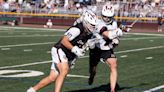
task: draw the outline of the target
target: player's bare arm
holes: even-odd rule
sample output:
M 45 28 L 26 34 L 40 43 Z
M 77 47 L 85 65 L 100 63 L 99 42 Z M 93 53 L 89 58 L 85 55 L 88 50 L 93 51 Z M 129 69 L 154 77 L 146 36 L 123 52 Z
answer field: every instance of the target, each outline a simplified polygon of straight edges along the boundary
M 66 36 L 64 36 L 61 42 L 66 48 L 71 50 L 73 47 L 73 46 L 70 42 L 68 37 Z

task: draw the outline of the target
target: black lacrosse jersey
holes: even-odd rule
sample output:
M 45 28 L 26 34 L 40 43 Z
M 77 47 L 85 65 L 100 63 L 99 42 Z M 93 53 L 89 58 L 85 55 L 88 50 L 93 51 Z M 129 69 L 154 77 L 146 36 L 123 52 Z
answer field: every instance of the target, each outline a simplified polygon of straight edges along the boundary
M 79 46 L 77 47 L 82 48 L 84 46 L 88 39 L 90 39 L 92 35 L 93 34 L 86 31 L 85 32 L 85 28 L 84 28 L 82 23 L 77 23 L 77 24 L 69 28 L 66 32 L 70 29 L 72 28 L 76 28 L 77 30 L 77 27 L 79 31 L 80 29 L 80 34 L 70 41 L 73 46 Z M 74 59 L 75 57 L 76 59 L 76 55 L 75 54 L 71 52 L 72 51 L 68 49 L 61 43 L 62 37 L 61 40 L 58 41 L 54 46 L 54 47 L 59 48 L 60 48 L 65 52 L 66 56 L 68 59 L 68 61 L 70 61 Z M 71 30 L 72 33 L 74 33 L 72 32 L 76 30 Z

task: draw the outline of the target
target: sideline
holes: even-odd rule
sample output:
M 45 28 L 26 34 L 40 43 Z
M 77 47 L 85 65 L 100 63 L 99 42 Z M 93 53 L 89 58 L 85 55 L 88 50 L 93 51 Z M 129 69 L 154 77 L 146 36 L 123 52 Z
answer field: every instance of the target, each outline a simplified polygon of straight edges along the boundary
M 163 85 L 156 87 L 142 92 L 154 92 L 160 89 L 164 88 L 164 85 Z

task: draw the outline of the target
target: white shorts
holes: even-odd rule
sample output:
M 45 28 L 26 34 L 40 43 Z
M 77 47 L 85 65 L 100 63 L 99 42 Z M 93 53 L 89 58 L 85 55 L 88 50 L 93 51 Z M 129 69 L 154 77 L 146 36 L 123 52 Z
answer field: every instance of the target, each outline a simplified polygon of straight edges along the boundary
M 51 50 L 52 62 L 51 69 L 55 70 L 59 71 L 58 70 L 56 66 L 56 64 L 63 62 L 68 62 L 68 58 L 67 58 L 65 53 L 64 53 L 62 49 L 58 49 L 54 47 L 53 46 Z

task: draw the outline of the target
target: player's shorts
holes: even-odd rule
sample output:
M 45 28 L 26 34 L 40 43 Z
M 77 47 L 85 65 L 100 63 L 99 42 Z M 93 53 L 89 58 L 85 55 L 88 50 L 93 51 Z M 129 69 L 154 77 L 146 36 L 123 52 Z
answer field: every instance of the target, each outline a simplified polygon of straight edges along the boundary
M 158 17 L 158 25 L 162 25 L 163 21 L 162 23 L 162 17 Z
M 57 69 L 57 65 L 58 63 L 67 62 L 69 66 L 71 69 L 74 68 L 75 63 L 76 59 L 77 58 L 71 59 L 73 60 L 68 61 L 68 57 L 67 59 L 66 55 L 63 50 L 59 48 L 60 49 L 53 47 L 52 46 L 51 52 L 52 60 L 51 69 L 55 70 L 55 71 L 59 72 L 58 67 Z
M 106 62 L 108 58 L 116 58 L 116 57 L 112 49 L 110 50 L 100 50 L 99 48 L 95 47 L 94 49 L 90 49 L 89 56 L 90 54 L 89 58 L 91 66 L 93 65 L 97 65 L 100 60 L 104 62 Z M 91 63 L 92 62 L 94 63 Z
M 67 58 L 65 53 L 64 53 L 62 49 L 58 49 L 54 47 L 53 46 L 51 50 L 52 62 L 51 69 L 56 70 L 54 71 L 58 71 L 56 64 L 63 62 L 68 62 L 68 58 Z
M 55 74 L 59 74 L 59 70 L 56 63 L 52 62 L 51 66 L 51 70 L 53 70 L 57 73 Z
M 67 59 L 66 55 L 63 50 L 59 48 L 60 49 L 53 47 L 52 46 L 51 52 L 52 62 L 56 63 L 67 62 L 68 62 L 68 57 Z

